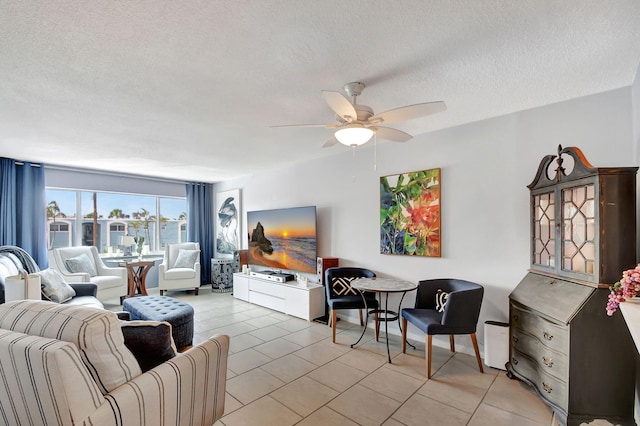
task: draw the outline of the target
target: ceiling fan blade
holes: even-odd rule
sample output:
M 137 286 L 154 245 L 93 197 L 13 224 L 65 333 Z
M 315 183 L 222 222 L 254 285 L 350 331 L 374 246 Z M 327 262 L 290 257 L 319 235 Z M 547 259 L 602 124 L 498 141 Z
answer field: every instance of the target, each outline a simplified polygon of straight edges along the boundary
M 289 125 L 273 125 L 268 127 L 272 128 L 293 127 L 319 127 L 330 128 L 334 128 L 339 127 L 335 124 L 293 124 Z
M 334 137 L 336 136 L 332 136 L 332 137 L 323 143 L 322 147 L 325 148 L 330 147 L 336 145 L 339 141 Z
M 372 127 L 371 129 L 375 131 L 377 138 L 384 139 L 397 142 L 405 142 L 411 139 L 412 137 L 411 135 L 402 131 L 396 129 L 385 127 Z
M 323 97 L 332 110 L 339 116 L 349 122 L 357 120 L 357 113 L 354 107 L 348 99 L 343 95 L 339 92 L 322 90 L 321 92 Z
M 444 111 L 447 109 L 445 102 L 441 101 L 437 101 L 435 102 L 423 103 L 411 105 L 394 109 L 377 114 L 369 118 L 368 122 L 373 124 L 380 123 L 384 123 L 386 124 L 409 120 L 420 117 Z

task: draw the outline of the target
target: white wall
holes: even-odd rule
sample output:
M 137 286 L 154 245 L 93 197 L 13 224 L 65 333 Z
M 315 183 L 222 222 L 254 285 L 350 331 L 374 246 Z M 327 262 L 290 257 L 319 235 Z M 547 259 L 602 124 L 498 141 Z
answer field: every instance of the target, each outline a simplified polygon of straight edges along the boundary
M 335 156 L 299 165 L 293 161 L 290 168 L 229 181 L 215 185 L 216 192 L 241 187 L 243 230 L 243 248 L 247 247 L 246 211 L 316 204 L 318 209 L 319 251 L 320 256 L 339 257 L 341 264 L 368 267 L 381 276 L 392 276 L 416 282 L 426 278 L 453 277 L 474 281 L 485 285 L 485 296 L 479 326 L 479 341 L 483 342 L 482 324 L 487 320 L 506 321 L 508 316 L 508 295 L 524 276 L 529 266 L 529 193 L 526 187 L 532 180 L 543 156 L 556 153 L 558 145 L 579 147 L 594 166 L 632 166 L 638 163 L 631 105 L 631 88 L 629 87 L 418 136 L 406 144 L 387 142 L 377 144 L 378 170 L 373 170 L 373 143 L 357 150 L 354 165 L 351 150 L 341 146 L 334 147 Z M 379 177 L 387 175 L 441 167 L 442 258 L 381 255 L 379 251 Z M 410 334 L 421 341 L 424 336 L 409 329 Z M 413 296 L 407 297 L 403 306 L 413 305 Z M 348 320 L 355 321 L 357 314 L 353 311 Z M 318 142 L 322 140 L 324 134 L 318 133 Z M 459 343 L 469 346 L 464 339 Z

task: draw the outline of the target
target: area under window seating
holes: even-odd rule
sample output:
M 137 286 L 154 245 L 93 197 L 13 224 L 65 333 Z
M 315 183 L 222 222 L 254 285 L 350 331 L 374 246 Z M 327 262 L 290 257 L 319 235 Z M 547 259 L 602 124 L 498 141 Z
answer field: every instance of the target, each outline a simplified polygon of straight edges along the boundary
M 55 248 L 49 251 L 49 267 L 55 269 L 64 277 L 67 282 L 92 282 L 96 284 L 98 289 L 97 294 L 97 298 L 103 301 L 115 297 L 123 298 L 127 295 L 128 287 L 127 269 L 123 267 L 110 267 L 106 266 L 100 257 L 96 247 L 92 246 L 77 246 L 75 247 L 67 247 Z
M 45 301 L 23 300 L 0 304 L 0 369 L 4 385 L 0 387 L 0 413 L 5 424 L 52 424 L 67 425 L 82 424 L 105 425 L 211 425 L 223 415 L 229 342 L 228 336 L 220 335 L 209 338 L 184 353 L 171 352 L 167 359 L 145 372 L 125 340 L 122 324 L 132 325 L 119 321 L 115 313 L 106 310 L 86 307 L 61 305 Z M 172 344 L 170 333 L 165 338 Z

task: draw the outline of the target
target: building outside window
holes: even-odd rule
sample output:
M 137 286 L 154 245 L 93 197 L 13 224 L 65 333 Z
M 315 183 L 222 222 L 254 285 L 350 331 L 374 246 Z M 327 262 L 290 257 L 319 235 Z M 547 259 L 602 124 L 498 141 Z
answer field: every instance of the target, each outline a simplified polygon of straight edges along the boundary
M 46 192 L 49 248 L 73 246 L 88 246 L 95 245 L 100 253 L 118 253 L 122 251 L 122 236 L 132 236 L 144 239 L 145 251 L 162 251 L 166 244 L 186 241 L 186 198 L 159 197 L 140 194 L 129 194 L 102 192 L 94 192 L 47 188 Z

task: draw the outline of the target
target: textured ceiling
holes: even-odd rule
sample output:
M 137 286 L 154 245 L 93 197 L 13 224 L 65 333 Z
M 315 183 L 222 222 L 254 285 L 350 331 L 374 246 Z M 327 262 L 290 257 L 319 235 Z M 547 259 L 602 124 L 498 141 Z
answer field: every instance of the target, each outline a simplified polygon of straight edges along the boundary
M 0 0 L 0 156 L 67 166 L 126 172 L 184 180 L 213 182 L 319 156 L 335 154 L 346 147 L 320 148 L 332 131 L 321 128 L 272 129 L 270 124 L 331 123 L 336 119 L 320 95 L 320 90 L 340 90 L 346 82 L 361 81 L 368 85 L 359 101 L 379 112 L 418 102 L 444 100 L 449 107 L 446 112 L 392 126 L 414 135 L 630 85 L 640 63 L 640 1 L 446 0 L 391 1 L 295 0 L 268 1 L 156 0 L 116 1 L 45 0 Z

